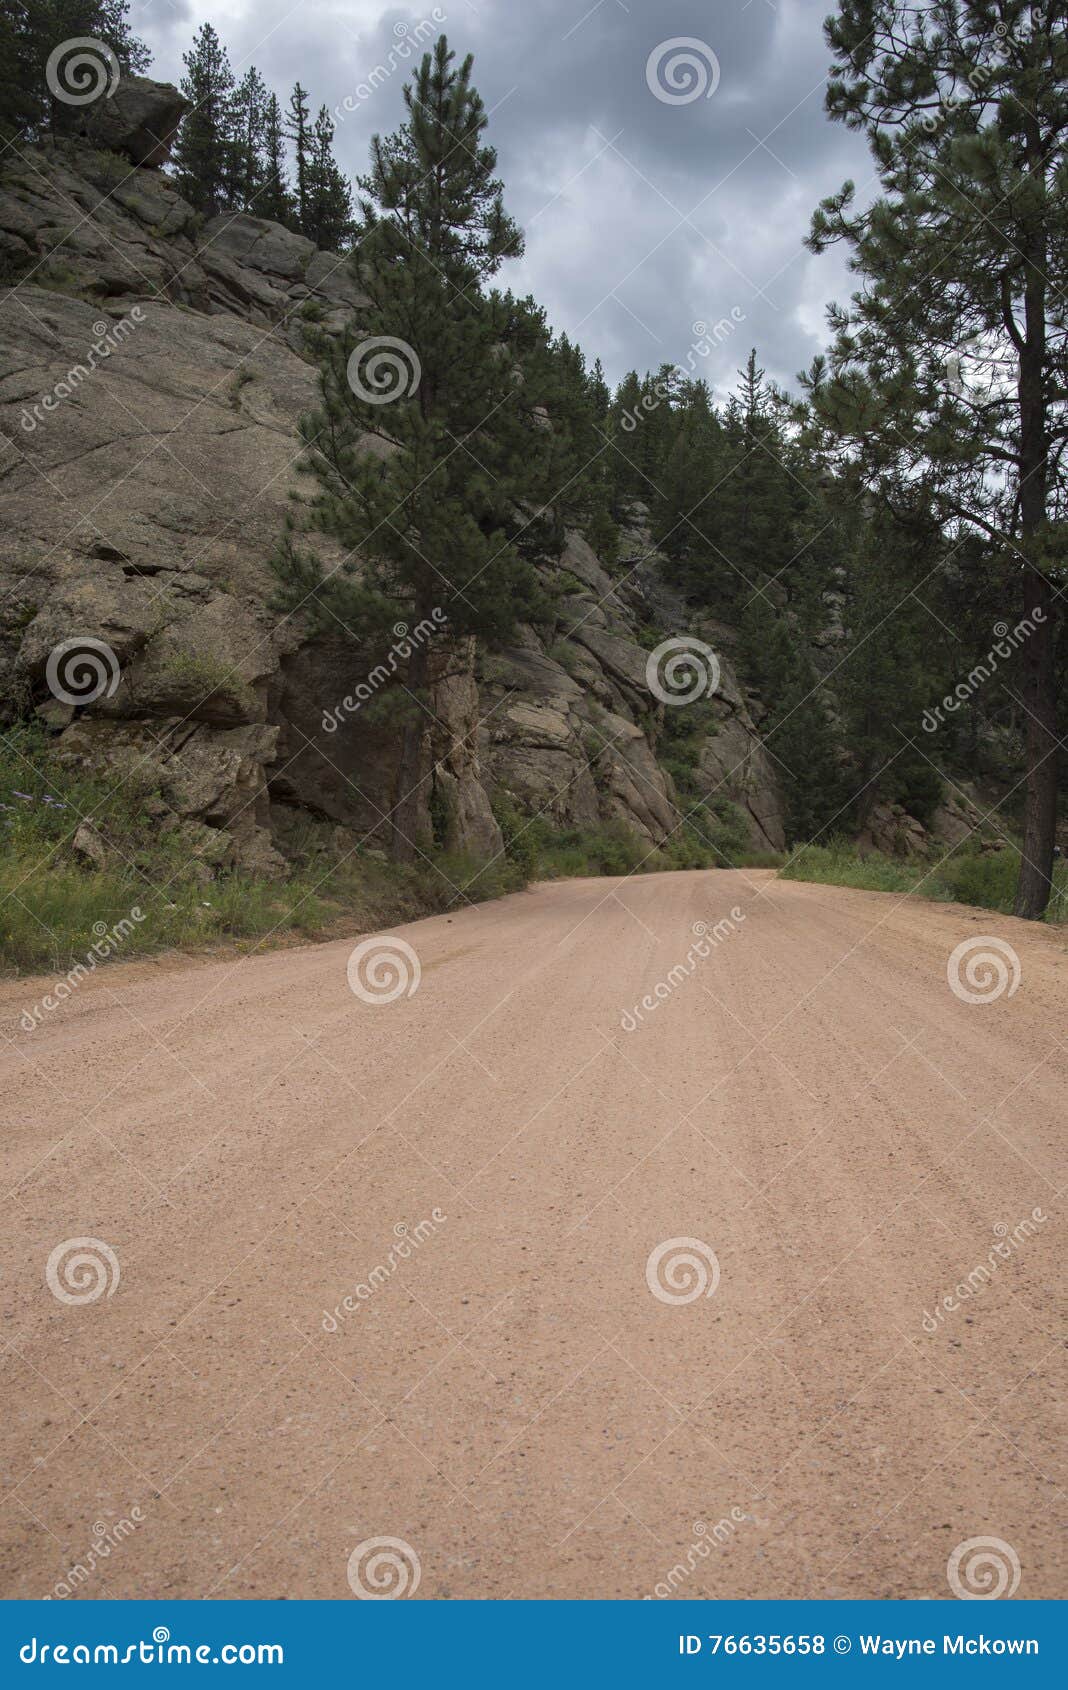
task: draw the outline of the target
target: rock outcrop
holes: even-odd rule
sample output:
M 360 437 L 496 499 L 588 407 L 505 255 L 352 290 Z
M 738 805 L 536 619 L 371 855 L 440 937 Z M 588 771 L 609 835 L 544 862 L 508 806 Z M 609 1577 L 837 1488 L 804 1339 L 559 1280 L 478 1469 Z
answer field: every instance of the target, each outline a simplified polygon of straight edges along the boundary
M 156 170 L 168 161 L 181 117 L 189 108 L 189 102 L 174 86 L 127 73 L 118 82 L 109 97 L 98 103 L 85 107 L 84 138 L 93 145 L 124 156 L 135 166 Z
M 0 255 L 20 284 L 0 308 L 3 366 L 0 403 L 7 519 L 0 540 L 0 691 L 18 707 L 38 707 L 71 761 L 109 768 L 153 797 L 162 827 L 179 828 L 209 874 L 232 863 L 277 873 L 294 810 L 322 819 L 349 840 L 385 836 L 394 795 L 396 726 L 381 701 L 327 717 L 383 659 L 346 636 L 312 638 L 298 616 L 273 609 L 269 561 L 299 476 L 296 420 L 315 401 L 316 373 L 307 351 L 308 324 L 336 326 L 363 303 L 349 263 L 264 219 L 232 214 L 203 224 L 157 168 L 130 171 L 127 159 L 156 164 L 144 134 L 167 129 L 157 85 L 129 78 L 108 121 L 114 151 L 26 149 L 0 183 Z M 650 694 L 645 665 L 658 636 L 696 631 L 664 585 L 638 509 L 626 564 L 612 576 L 577 532 L 547 576 L 559 606 L 555 634 L 523 627 L 510 650 L 489 653 L 441 638 L 435 647 L 426 733 L 433 774 L 426 787 L 425 830 L 445 844 L 485 854 L 501 847 L 491 805 L 498 795 L 567 827 L 620 821 L 653 846 L 678 829 L 681 800 L 662 764 L 665 707 Z M 782 816 L 773 770 L 727 659 L 694 775 L 700 787 L 739 804 L 756 847 L 782 846 Z M 115 665 L 91 703 L 65 697 L 49 667 L 88 643 L 89 660 Z

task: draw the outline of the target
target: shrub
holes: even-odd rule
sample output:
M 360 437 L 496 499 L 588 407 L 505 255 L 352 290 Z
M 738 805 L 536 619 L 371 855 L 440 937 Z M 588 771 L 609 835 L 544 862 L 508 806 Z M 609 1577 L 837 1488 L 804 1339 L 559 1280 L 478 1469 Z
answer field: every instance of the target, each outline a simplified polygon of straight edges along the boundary
M 307 938 L 363 931 L 519 888 L 526 876 L 505 857 L 484 865 L 467 856 L 438 854 L 414 867 L 392 865 L 367 852 L 357 851 L 338 859 L 331 832 L 306 825 L 288 876 L 271 881 L 221 867 L 213 874 L 207 857 L 225 852 L 225 836 L 204 830 L 208 853 L 168 813 L 147 766 L 124 780 L 80 771 L 57 759 L 53 740 L 39 726 L 19 724 L 0 735 L 0 967 L 12 973 L 63 972 L 86 960 L 95 945 L 121 921 L 129 927 L 110 953 L 123 960 L 173 947 L 193 947 L 219 941 L 280 941 L 295 933 Z M 96 866 L 73 854 L 72 839 L 84 817 L 103 846 L 104 860 Z
M 1010 847 L 998 852 L 981 852 L 965 846 L 941 860 L 912 859 L 908 862 L 874 853 L 861 858 L 848 840 L 835 840 L 824 846 L 808 845 L 795 854 L 781 871 L 783 878 L 898 893 L 911 893 L 937 901 L 956 901 L 1007 914 L 1012 912 L 1019 867 L 1018 853 Z M 1068 863 L 1057 863 L 1054 876 L 1054 893 L 1045 920 L 1059 923 L 1068 919 Z

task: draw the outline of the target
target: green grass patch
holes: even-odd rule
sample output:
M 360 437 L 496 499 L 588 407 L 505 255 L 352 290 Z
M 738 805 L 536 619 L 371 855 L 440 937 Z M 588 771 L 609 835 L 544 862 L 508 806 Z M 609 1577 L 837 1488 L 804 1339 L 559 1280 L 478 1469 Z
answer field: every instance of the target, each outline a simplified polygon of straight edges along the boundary
M 212 865 L 222 837 L 212 829 L 176 827 L 150 783 L 79 773 L 56 761 L 49 737 L 36 728 L 18 727 L 0 734 L 0 971 L 10 976 L 56 972 L 175 949 L 197 949 L 230 942 L 241 948 L 366 931 L 520 889 L 527 876 L 505 856 L 487 865 L 460 854 L 428 853 L 429 860 L 402 866 L 387 863 L 377 851 L 359 849 L 339 860 L 330 829 L 310 824 L 298 841 L 290 874 L 274 881 Z M 104 859 L 98 866 L 74 849 L 74 837 L 85 816 Z
M 834 840 L 823 846 L 810 845 L 802 848 L 781 870 L 782 878 L 896 893 L 910 893 L 936 901 L 965 903 L 1011 915 L 1017 882 L 1019 858 L 1009 846 L 998 852 L 982 852 L 961 848 L 942 859 L 904 861 L 876 853 L 860 856 L 850 841 Z M 1068 920 L 1068 863 L 1060 862 L 1055 866 L 1054 893 L 1045 919 L 1056 924 Z

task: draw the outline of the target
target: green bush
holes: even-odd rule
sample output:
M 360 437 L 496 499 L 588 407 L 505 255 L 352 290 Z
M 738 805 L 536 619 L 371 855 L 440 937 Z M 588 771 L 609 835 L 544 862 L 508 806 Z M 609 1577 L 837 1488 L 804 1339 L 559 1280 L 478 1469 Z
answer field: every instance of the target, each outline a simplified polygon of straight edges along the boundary
M 911 893 L 937 901 L 953 901 L 1011 914 L 1019 870 L 1019 855 L 1010 847 L 993 853 L 961 848 L 942 859 L 901 861 L 875 852 L 861 858 L 849 840 L 834 840 L 825 846 L 806 845 L 791 858 L 781 872 L 783 878 L 898 893 Z M 1068 919 L 1068 863 L 1056 864 L 1053 896 L 1045 920 L 1060 923 Z
M 946 890 L 946 896 L 952 900 L 1007 912 L 1012 910 L 1019 870 L 1019 860 L 1015 851 L 1007 848 L 998 852 L 983 854 L 963 854 L 949 858 L 937 871 L 937 880 Z
M 363 931 L 518 889 L 527 877 L 518 864 L 503 857 L 486 865 L 464 855 L 438 853 L 412 867 L 388 864 L 376 853 L 358 850 L 338 858 L 330 829 L 294 829 L 295 856 L 288 876 L 270 881 L 210 863 L 226 845 L 221 834 L 206 832 L 202 840 L 174 823 L 146 771 L 133 769 L 126 779 L 83 773 L 57 761 L 50 736 L 36 726 L 19 725 L 0 734 L 0 969 L 13 973 L 66 972 L 95 953 L 99 961 L 221 942 L 277 942 L 295 934 L 307 938 Z M 104 859 L 98 867 L 73 851 L 73 837 L 84 817 L 101 843 Z M 106 940 L 123 923 L 118 943 Z
M 612 823 L 596 828 L 564 830 L 538 843 L 538 876 L 549 879 L 600 875 L 625 875 L 643 867 L 664 867 L 663 861 L 647 862 L 651 848 L 642 842 L 623 823 Z
M 699 837 L 704 839 L 719 866 L 738 866 L 740 859 L 750 851 L 750 835 L 748 821 L 743 811 L 730 800 L 717 796 L 708 800 L 697 813 L 694 824 Z
M 506 858 L 517 867 L 528 880 L 536 871 L 538 852 L 536 834 L 532 831 L 534 824 L 523 817 L 511 799 L 503 794 L 499 794 L 492 803 L 493 814 L 501 831 Z

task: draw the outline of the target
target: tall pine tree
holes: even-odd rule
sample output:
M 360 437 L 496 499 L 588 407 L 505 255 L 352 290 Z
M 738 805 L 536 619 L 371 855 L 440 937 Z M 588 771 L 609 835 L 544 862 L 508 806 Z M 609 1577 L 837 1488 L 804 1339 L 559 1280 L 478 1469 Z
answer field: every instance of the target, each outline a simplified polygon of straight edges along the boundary
M 261 183 L 256 209 L 259 216 L 287 225 L 294 216 L 293 197 L 288 185 L 284 125 L 281 109 L 277 96 L 272 93 L 267 99 L 264 108 L 262 139 Z
M 294 192 L 296 224 L 300 232 L 306 234 L 309 206 L 312 151 L 312 136 L 307 92 L 298 81 L 292 90 L 285 125 L 285 133 L 291 145 L 294 159 Z
M 231 174 L 228 198 L 230 208 L 266 216 L 258 202 L 265 180 L 264 149 L 267 95 L 266 83 L 253 65 L 248 70 L 235 90 L 232 113 Z
M 351 239 L 353 224 L 351 190 L 334 158 L 332 147 L 334 131 L 327 109 L 324 105 L 319 111 L 312 131 L 310 160 L 307 173 L 306 212 L 301 232 L 321 248 L 334 251 L 343 249 Z
M 1068 286 L 1068 38 L 1063 0 L 842 0 L 826 28 L 836 61 L 827 96 L 830 115 L 867 135 L 883 191 L 869 209 L 857 211 L 851 182 L 818 208 L 809 242 L 817 252 L 836 239 L 847 243 L 862 284 L 849 307 L 831 311 L 836 335 L 828 369 L 818 360 L 807 378 L 818 416 L 868 477 L 896 507 L 911 504 L 918 488 L 961 539 L 980 532 L 1017 557 L 1020 610 L 1037 624 L 1024 649 L 1021 703 L 1027 718 L 1027 790 L 1016 914 L 1040 918 L 1050 897 L 1058 792 L 1056 652 L 1068 534 L 1068 336 L 1063 303 Z
M 211 23 L 205 22 L 198 31 L 190 51 L 182 56 L 187 69 L 180 88 L 192 105 L 179 127 L 173 158 L 177 186 L 185 199 L 206 218 L 230 207 L 234 181 L 235 85 L 228 55 Z
M 408 120 L 393 136 L 373 139 L 370 174 L 361 181 L 359 281 L 370 302 L 345 335 L 321 339 L 321 408 L 303 421 L 302 431 L 319 488 L 306 514 L 311 525 L 339 541 L 347 562 L 330 576 L 291 536 L 276 564 L 286 598 L 352 630 L 363 648 L 399 618 L 412 629 L 446 620 L 450 634 L 502 637 L 535 602 L 533 571 L 515 544 L 526 524 L 519 506 L 548 485 L 537 474 L 549 437 L 533 414 L 535 401 L 501 338 L 508 326 L 503 301 L 482 291 L 506 258 L 522 253 L 522 237 L 504 208 L 494 149 L 485 142 L 486 113 L 472 81 L 470 56 L 459 67 L 443 36 L 404 92 Z M 411 642 L 405 685 L 421 704 L 405 722 L 396 774 L 392 850 L 403 861 L 415 853 L 427 802 L 426 700 L 431 642 Z M 367 450 L 368 436 L 381 443 L 380 452 Z

